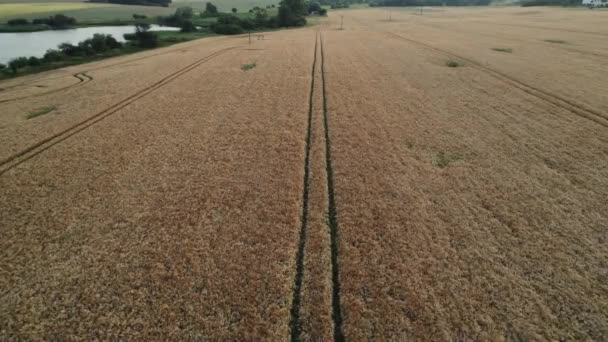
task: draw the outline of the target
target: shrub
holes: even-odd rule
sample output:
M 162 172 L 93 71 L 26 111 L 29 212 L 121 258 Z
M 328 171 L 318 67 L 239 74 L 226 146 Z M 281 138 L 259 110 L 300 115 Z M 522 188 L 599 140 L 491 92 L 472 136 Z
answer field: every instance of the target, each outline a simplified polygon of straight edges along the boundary
M 122 47 L 122 43 L 121 43 L 115 39 L 112 35 L 106 35 L 106 45 L 107 45 L 109 49 L 114 49 Z
M 256 29 L 256 27 L 260 27 L 264 25 L 262 25 L 258 26 L 255 21 L 249 18 L 245 18 L 247 19 L 241 19 L 240 24 L 240 25 L 243 30 L 247 30 L 247 31 Z
M 106 39 L 106 35 L 102 34 L 93 34 L 95 35 L 91 38 L 84 41 L 85 44 L 89 45 L 93 52 L 95 52 L 99 53 L 107 51 L 110 48 L 107 46 Z
M 187 6 L 185 7 L 181 7 L 176 9 L 175 16 L 178 17 L 185 19 L 190 19 L 193 17 L 193 13 L 194 13 L 192 8 Z
M 30 56 L 28 60 L 28 65 L 31 66 L 38 66 L 42 64 L 42 61 L 38 58 L 34 56 Z
M 62 53 L 67 56 L 77 56 L 82 54 L 83 52 L 81 48 L 79 46 L 71 44 L 66 42 L 67 43 L 61 43 L 58 47 L 58 48 L 61 52 Z
M 268 21 L 269 17 L 266 10 L 264 9 L 259 8 L 255 8 L 253 11 L 254 15 L 254 22 L 257 27 L 265 27 L 269 26 Z
M 316 2 L 309 2 L 307 12 L 308 10 L 308 14 L 319 13 L 321 10 L 322 9 L 320 3 Z
M 12 26 L 21 25 L 28 25 L 29 23 L 30 22 L 26 19 L 22 18 L 15 18 L 17 19 L 12 19 L 7 21 L 7 24 Z
M 28 58 L 24 57 L 19 57 L 9 61 L 8 66 L 12 71 L 13 73 L 17 73 L 17 70 L 21 68 L 26 67 L 28 64 Z
M 133 14 L 132 17 L 137 20 L 138 19 L 147 19 L 147 16 L 145 15 L 137 14 Z
M 51 16 L 47 18 L 43 18 L 35 19 L 31 22 L 34 24 L 45 24 L 50 26 L 55 29 L 66 28 L 77 23 L 75 18 L 66 16 L 62 14 L 56 14 L 58 15 Z
M 231 9 L 232 13 L 236 14 L 237 12 L 237 8 L 233 8 Z
M 244 32 L 241 26 L 234 24 L 215 24 L 212 26 L 212 30 L 216 33 L 221 34 L 231 35 L 240 34 Z
M 136 30 L 135 35 L 139 45 L 145 48 L 152 48 L 158 46 L 158 35 L 154 32 L 149 32 L 150 25 L 145 23 L 137 23 L 136 26 Z
M 6 68 L 6 65 L 1 63 L 0 64 L 0 70 L 2 70 Z
M 458 61 L 452 60 L 450 60 L 446 62 L 446 66 L 454 68 L 457 67 L 461 66 L 461 65 Z
M 43 59 L 48 62 L 59 61 L 64 60 L 65 56 L 61 51 L 54 49 L 48 49 L 44 55 Z
M 194 24 L 190 20 L 186 20 L 182 22 L 180 26 L 181 29 L 179 30 L 182 32 L 193 32 L 197 31 L 197 30 Z
M 318 14 L 322 16 L 326 16 L 327 14 L 327 10 L 323 8 L 321 8 L 318 13 Z
M 303 0 L 282 0 L 279 6 L 278 21 L 279 25 L 284 27 L 297 26 L 304 26 L 306 23 L 306 19 L 303 17 L 306 12 L 306 8 L 305 4 Z
M 137 40 L 137 37 L 135 33 L 125 33 L 124 35 L 123 33 L 123 38 L 128 41 L 132 41 Z

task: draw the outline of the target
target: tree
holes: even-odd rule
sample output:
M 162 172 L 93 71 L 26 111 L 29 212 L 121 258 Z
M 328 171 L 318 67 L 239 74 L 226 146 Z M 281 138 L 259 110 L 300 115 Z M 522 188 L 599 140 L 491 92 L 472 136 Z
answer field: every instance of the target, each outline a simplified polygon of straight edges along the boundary
M 28 58 L 24 57 L 19 57 L 9 61 L 8 66 L 12 71 L 15 75 L 16 74 L 18 69 L 25 67 L 28 65 Z
M 15 18 L 17 19 L 12 19 L 7 21 L 7 24 L 12 26 L 21 25 L 25 25 L 29 24 L 29 21 L 27 19 L 21 18 Z
M 269 17 L 266 10 L 261 8 L 257 8 L 253 11 L 254 15 L 254 21 L 256 26 L 259 27 L 264 27 L 268 26 L 268 21 Z
M 52 62 L 64 60 L 65 56 L 60 50 L 52 49 L 48 49 L 44 55 L 43 59 L 47 62 Z
M 28 60 L 28 65 L 31 66 L 37 66 L 41 65 L 41 60 L 38 58 L 34 56 L 30 56 Z
M 180 31 L 183 32 L 193 32 L 197 31 L 196 27 L 192 22 L 191 20 L 183 20 L 180 26 Z
M 232 13 L 236 14 L 237 12 L 237 8 L 232 8 Z
M 201 14 L 201 17 L 216 17 L 218 16 L 218 12 L 217 7 L 210 2 L 206 3 L 205 11 Z
M 306 20 L 304 17 L 306 13 L 306 6 L 304 0 L 281 0 L 279 7 L 279 11 L 278 15 L 279 25 L 287 27 L 292 26 L 303 26 L 306 24 Z
M 319 13 L 321 10 L 322 9 L 320 3 L 316 2 L 309 2 L 308 5 L 308 14 L 317 13 Z
M 174 15 L 177 17 L 184 19 L 192 19 L 194 13 L 192 8 L 187 6 L 185 7 L 178 7 Z
M 136 29 L 135 36 L 140 46 L 146 48 L 150 48 L 158 46 L 158 35 L 154 32 L 149 31 L 150 28 L 150 24 L 144 23 L 136 23 Z

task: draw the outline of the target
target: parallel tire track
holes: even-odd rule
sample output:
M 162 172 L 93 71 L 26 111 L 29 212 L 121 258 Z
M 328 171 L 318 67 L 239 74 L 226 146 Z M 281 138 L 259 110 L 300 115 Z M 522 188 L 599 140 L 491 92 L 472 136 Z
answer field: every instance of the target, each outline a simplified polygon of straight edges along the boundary
M 8 99 L 4 99 L 0 100 L 0 103 L 4 103 L 19 100 L 42 96 L 66 90 L 72 88 L 81 86 L 93 80 L 93 78 L 85 72 L 73 74 L 72 77 L 78 78 L 78 82 L 59 88 L 55 89 L 45 92 L 29 95 L 18 97 Z
M 411 43 L 440 54 L 466 62 L 473 67 L 490 75 L 527 93 L 561 108 L 571 112 L 577 115 L 593 121 L 603 126 L 608 127 L 608 115 L 602 113 L 596 110 L 557 95 L 548 92 L 522 82 L 508 75 L 496 70 L 483 65 L 476 61 L 430 45 L 390 32 L 384 32 L 397 38 Z
M 323 118 L 325 135 L 326 151 L 326 166 L 328 194 L 328 217 L 330 232 L 331 263 L 332 269 L 332 314 L 334 326 L 334 342 L 340 342 L 345 341 L 342 326 L 342 316 L 340 294 L 339 257 L 339 226 L 337 216 L 337 211 L 335 199 L 334 176 L 331 155 L 331 146 L 328 121 L 327 99 L 326 92 L 324 47 L 322 34 L 320 35 L 321 59 L 322 93 L 323 97 Z
M 296 269 L 291 310 L 290 324 L 291 336 L 291 341 L 295 342 L 300 341 L 301 329 L 300 315 L 301 297 L 301 292 L 304 268 L 304 255 L 307 233 L 309 201 L 310 171 L 310 161 L 311 139 L 313 109 L 313 102 L 315 86 L 315 74 L 317 59 L 318 33 L 315 33 L 315 44 L 313 62 L 312 66 L 308 116 L 307 121 L 306 145 L 304 171 L 304 183 L 302 199 L 302 211 L 300 232 L 296 260 Z
M 220 50 L 202 58 L 175 72 L 167 76 L 147 87 L 113 105 L 95 114 L 88 118 L 34 144 L 0 161 L 0 175 L 1 175 L 20 164 L 26 161 L 74 135 L 113 114 L 150 93 L 164 86 L 179 77 L 211 59 L 227 51 L 234 49 L 236 47 L 231 47 Z

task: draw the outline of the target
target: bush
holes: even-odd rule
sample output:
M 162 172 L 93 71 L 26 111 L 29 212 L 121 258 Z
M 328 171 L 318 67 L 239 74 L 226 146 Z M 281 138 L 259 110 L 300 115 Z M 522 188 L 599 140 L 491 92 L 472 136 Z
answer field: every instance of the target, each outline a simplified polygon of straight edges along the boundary
M 186 20 L 182 22 L 180 26 L 180 32 L 196 32 L 197 30 L 194 24 L 190 20 Z
M 146 48 L 152 48 L 158 46 L 158 35 L 154 32 L 149 32 L 150 25 L 145 23 L 136 23 L 136 29 L 135 36 L 139 46 Z
M 17 73 L 17 70 L 21 68 L 26 67 L 28 64 L 28 58 L 24 57 L 19 57 L 9 61 L 8 66 L 12 71 L 13 73 Z
M 93 52 L 99 53 L 107 51 L 110 48 L 107 46 L 106 39 L 106 35 L 102 34 L 93 34 L 95 35 L 91 38 L 84 41 L 84 42 L 89 44 Z
M 194 13 L 192 8 L 187 6 L 185 7 L 181 7 L 176 9 L 175 16 L 178 17 L 185 19 L 189 19 L 193 18 L 193 13 Z
M 232 13 L 236 14 L 237 12 L 237 8 L 233 8 L 231 9 Z
M 44 55 L 43 60 L 47 62 L 62 61 L 65 57 L 65 56 L 61 51 L 54 49 L 48 49 Z
M 241 19 L 236 16 L 229 14 L 220 14 L 216 23 L 211 26 L 212 31 L 219 34 L 225 34 L 229 35 L 240 34 L 244 32 L 243 30 L 242 23 Z
M 1 63 L 0 64 L 0 70 L 2 70 L 6 68 L 6 65 Z
M 134 14 L 133 13 L 132 17 L 137 20 L 138 19 L 147 19 L 147 16 L 146 15 Z
M 112 35 L 106 35 L 106 45 L 107 45 L 109 49 L 114 49 L 122 47 L 122 43 L 121 43 L 115 39 Z
M 58 48 L 61 52 L 62 53 L 67 56 L 76 56 L 84 54 L 82 50 L 79 46 L 71 44 L 72 43 L 61 43 L 58 47 Z
M 31 22 L 34 24 L 43 24 L 48 25 L 55 29 L 67 28 L 68 27 L 76 24 L 76 18 L 66 16 L 62 14 L 56 14 L 58 15 L 51 16 L 47 18 L 43 18 L 35 19 Z
M 321 10 L 322 9 L 320 3 L 316 2 L 312 2 L 308 3 L 308 10 L 307 8 L 308 14 L 319 13 Z
M 125 33 L 124 35 L 123 33 L 123 38 L 128 41 L 133 41 L 137 40 L 137 37 L 135 33 Z
M 15 18 L 17 19 L 12 19 L 7 21 L 7 24 L 12 26 L 21 25 L 28 25 L 29 23 L 30 22 L 26 19 L 22 18 Z
M 303 26 L 306 24 L 306 20 L 304 16 L 306 12 L 306 6 L 303 0 L 282 0 L 279 7 L 278 20 L 280 26 L 284 27 Z
M 31 66 L 38 66 L 42 64 L 42 61 L 38 58 L 34 56 L 30 56 L 28 60 L 28 65 Z
M 234 24 L 213 24 L 212 29 L 215 33 L 220 34 L 230 35 L 241 34 L 244 32 L 241 26 Z
M 323 8 L 321 8 L 318 13 L 321 16 L 326 16 L 327 14 L 327 10 Z

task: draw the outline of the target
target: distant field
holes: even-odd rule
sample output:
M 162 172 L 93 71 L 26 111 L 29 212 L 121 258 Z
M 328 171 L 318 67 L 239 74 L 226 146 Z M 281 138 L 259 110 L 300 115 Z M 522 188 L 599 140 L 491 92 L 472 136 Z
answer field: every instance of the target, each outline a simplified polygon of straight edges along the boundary
M 32 16 L 50 13 L 63 13 L 77 10 L 90 9 L 95 10 L 113 5 L 103 4 L 82 3 L 72 2 L 57 2 L 55 3 L 14 3 L 10 4 L 6 3 L 0 4 L 0 19 L 12 18 L 22 16 Z
M 41 17 L 60 13 L 75 17 L 79 21 L 121 20 L 130 19 L 134 13 L 143 14 L 150 16 L 167 15 L 173 13 L 175 8 L 185 6 L 193 7 L 197 11 L 203 10 L 206 2 L 200 1 L 176 1 L 169 8 L 150 6 L 138 6 L 88 3 L 76 1 L 54 2 L 41 0 L 27 1 L 11 0 L 10 2 L 6 0 L 0 0 L 0 22 L 13 18 L 30 18 Z M 270 0 L 225 0 L 215 2 L 220 11 L 228 12 L 233 8 L 237 8 L 238 12 L 247 12 L 252 8 L 256 6 L 265 7 L 272 4 L 278 4 L 278 1 Z

